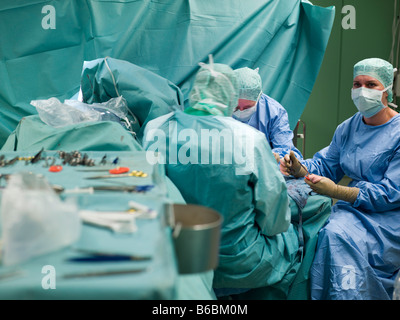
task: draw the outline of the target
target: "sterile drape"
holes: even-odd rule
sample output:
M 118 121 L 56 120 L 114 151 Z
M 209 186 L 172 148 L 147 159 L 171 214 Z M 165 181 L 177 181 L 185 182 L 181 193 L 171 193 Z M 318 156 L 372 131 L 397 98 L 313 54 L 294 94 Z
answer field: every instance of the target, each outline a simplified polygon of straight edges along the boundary
M 322 8 L 300 0 L 150 0 L 7 0 L 0 3 L 0 147 L 16 126 L 22 117 L 37 113 L 29 101 L 56 97 L 61 100 L 72 97 L 79 89 L 83 62 L 107 56 L 127 61 L 149 70 L 177 85 L 181 89 L 187 106 L 188 94 L 200 61 L 207 62 L 209 53 L 213 55 L 214 62 L 228 64 L 233 68 L 246 67 L 258 68 L 263 81 L 263 91 L 281 103 L 288 110 L 290 125 L 293 129 L 303 111 L 312 89 L 319 70 L 330 34 L 334 17 L 334 7 Z

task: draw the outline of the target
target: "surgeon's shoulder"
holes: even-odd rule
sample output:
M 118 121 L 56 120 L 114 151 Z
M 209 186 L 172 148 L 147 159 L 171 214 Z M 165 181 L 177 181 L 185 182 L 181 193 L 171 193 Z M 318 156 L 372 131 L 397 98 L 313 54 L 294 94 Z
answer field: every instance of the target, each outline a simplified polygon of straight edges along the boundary
M 350 130 L 355 130 L 360 124 L 361 121 L 362 123 L 362 115 L 358 112 L 338 125 L 336 131 L 341 130 L 339 131 Z
M 162 125 L 166 123 L 173 118 L 174 118 L 175 114 L 178 111 L 174 111 L 169 113 L 158 117 L 151 120 L 145 125 L 144 133 L 145 135 L 148 131 L 156 129 L 162 127 Z
M 276 100 L 269 96 L 265 94 L 262 94 L 262 96 L 267 102 L 269 107 L 271 108 L 275 108 L 280 110 L 284 110 L 286 113 L 286 109 Z

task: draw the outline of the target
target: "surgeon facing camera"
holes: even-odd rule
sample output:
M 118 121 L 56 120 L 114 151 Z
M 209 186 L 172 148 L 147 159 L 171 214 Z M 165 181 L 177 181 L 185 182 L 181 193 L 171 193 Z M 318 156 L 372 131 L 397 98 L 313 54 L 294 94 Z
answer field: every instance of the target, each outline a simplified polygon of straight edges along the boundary
M 392 86 L 395 69 L 388 61 L 372 58 L 361 61 L 354 65 L 353 86 L 351 93 L 352 99 L 359 112 L 339 125 L 336 130 L 331 144 L 314 155 L 312 159 L 298 160 L 293 152 L 284 156 L 280 163 L 280 169 L 283 174 L 298 177 L 306 177 L 305 182 L 316 192 L 339 200 L 332 208 L 332 213 L 326 226 L 320 231 L 316 255 L 311 270 L 311 299 L 363 299 L 383 300 L 392 298 L 394 280 L 400 266 L 400 115 L 389 106 L 393 100 Z M 348 186 L 342 186 L 337 184 L 345 175 L 352 179 Z

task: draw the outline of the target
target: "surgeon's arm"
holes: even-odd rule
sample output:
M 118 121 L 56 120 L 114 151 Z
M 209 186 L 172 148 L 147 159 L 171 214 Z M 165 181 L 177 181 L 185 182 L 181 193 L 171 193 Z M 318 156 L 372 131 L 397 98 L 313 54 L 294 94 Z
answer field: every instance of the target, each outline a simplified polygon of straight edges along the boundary
M 293 150 L 297 158 L 302 160 L 303 156 L 299 150 L 294 146 L 293 141 L 294 133 L 290 128 L 288 116 L 287 111 L 276 101 L 270 98 L 268 100 L 268 106 L 270 115 L 269 136 L 269 141 L 273 152 L 279 154 L 281 158 L 286 154 Z
M 360 208 L 368 212 L 384 212 L 392 210 L 397 210 L 400 206 L 400 148 L 388 160 L 388 164 L 381 180 L 373 182 L 365 181 L 360 181 L 354 186 L 360 188 L 360 192 L 356 202 L 354 204 L 355 207 Z M 385 163 L 386 163 L 386 159 L 379 159 Z
M 309 173 L 313 173 L 330 179 L 335 182 L 339 182 L 343 178 L 344 174 L 340 164 L 340 156 L 341 140 L 343 135 L 341 129 L 338 129 L 335 133 L 332 141 L 329 146 L 324 148 L 315 154 L 312 159 L 298 161 L 299 160 L 292 151 L 281 159 L 280 166 L 280 170 L 283 175 L 292 175 L 297 178 L 305 176 Z
M 266 140 L 260 135 L 255 142 L 254 155 L 254 199 L 255 205 L 256 221 L 263 235 L 272 236 L 285 231 L 289 228 L 291 215 L 290 211 L 288 194 L 285 181 L 278 169 L 273 155 Z
M 356 187 L 349 187 L 338 185 L 328 178 L 315 175 L 309 175 L 309 179 L 305 179 L 305 181 L 311 188 L 315 192 L 319 194 L 329 196 L 329 197 L 353 203 L 355 202 L 359 193 L 360 189 Z

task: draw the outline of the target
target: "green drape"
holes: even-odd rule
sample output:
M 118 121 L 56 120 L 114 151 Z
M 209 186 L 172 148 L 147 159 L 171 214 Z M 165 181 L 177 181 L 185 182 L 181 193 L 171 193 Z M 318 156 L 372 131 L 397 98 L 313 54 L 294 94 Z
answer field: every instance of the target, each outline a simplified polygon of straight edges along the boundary
M 23 116 L 36 114 L 36 109 L 29 104 L 31 100 L 46 99 L 55 96 L 61 100 L 72 97 L 79 89 L 83 62 L 107 56 L 127 61 L 164 77 L 180 88 L 186 102 L 199 61 L 207 62 L 208 54 L 213 54 L 215 62 L 228 64 L 233 68 L 245 67 L 259 67 L 263 82 L 263 91 L 280 102 L 288 110 L 291 129 L 295 126 L 305 106 L 320 68 L 334 18 L 334 7 L 323 8 L 298 0 L 218 0 L 137 0 L 51 0 L 9 0 L 0 2 L 0 147 L 15 128 Z

